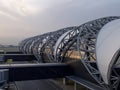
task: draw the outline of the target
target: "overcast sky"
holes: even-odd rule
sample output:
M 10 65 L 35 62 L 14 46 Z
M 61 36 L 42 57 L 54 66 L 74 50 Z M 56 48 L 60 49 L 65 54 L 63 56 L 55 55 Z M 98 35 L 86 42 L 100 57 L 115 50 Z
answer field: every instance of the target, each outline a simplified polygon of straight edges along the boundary
M 111 15 L 119 16 L 120 14 L 120 0 L 0 0 L 0 44 L 13 44 L 15 45 L 23 39 L 28 37 L 41 34 L 46 32 L 53 31 L 54 31 L 61 28 L 72 26 L 79 25 L 87 21 L 95 19 L 100 17 L 107 16 L 113 16 Z

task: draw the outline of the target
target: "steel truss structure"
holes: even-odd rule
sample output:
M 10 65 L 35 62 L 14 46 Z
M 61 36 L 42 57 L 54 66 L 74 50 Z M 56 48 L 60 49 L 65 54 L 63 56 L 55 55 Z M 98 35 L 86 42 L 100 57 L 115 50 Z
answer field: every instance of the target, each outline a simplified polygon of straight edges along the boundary
M 61 29 L 53 32 L 49 32 L 44 34 L 28 38 L 20 42 L 19 47 L 20 45 L 20 51 L 27 54 L 34 54 L 38 61 L 41 62 L 54 63 L 52 62 L 59 63 L 66 63 L 70 64 L 75 62 L 77 63 L 81 62 L 84 67 L 85 67 L 89 74 L 99 85 L 105 89 L 118 90 L 119 87 L 120 89 L 120 76 L 116 71 L 116 69 L 112 68 L 112 71 L 110 81 L 109 79 L 110 83 L 108 84 L 106 84 L 103 79 L 97 65 L 96 54 L 95 50 L 96 50 L 95 46 L 96 44 L 96 40 L 99 33 L 99 32 L 103 26 L 112 21 L 120 18 L 120 17 L 116 16 L 109 16 L 111 17 L 106 17 L 97 19 L 92 21 L 90 21 L 79 26 L 74 26 Z M 80 67 L 79 70 L 81 70 Z M 114 65 L 113 66 L 114 68 Z

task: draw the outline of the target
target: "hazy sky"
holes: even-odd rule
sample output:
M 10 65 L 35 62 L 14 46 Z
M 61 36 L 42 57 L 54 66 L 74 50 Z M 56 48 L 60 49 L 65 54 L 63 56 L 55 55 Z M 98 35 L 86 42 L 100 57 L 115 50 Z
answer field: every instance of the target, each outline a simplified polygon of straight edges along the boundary
M 46 32 L 53 31 L 54 31 L 58 29 L 70 26 L 79 25 L 87 21 L 95 19 L 101 17 L 106 16 L 110 16 L 114 15 L 119 16 L 120 14 L 120 0 L 0 0 L 0 44 L 18 44 L 18 42 L 25 38 L 32 36 L 41 34 Z

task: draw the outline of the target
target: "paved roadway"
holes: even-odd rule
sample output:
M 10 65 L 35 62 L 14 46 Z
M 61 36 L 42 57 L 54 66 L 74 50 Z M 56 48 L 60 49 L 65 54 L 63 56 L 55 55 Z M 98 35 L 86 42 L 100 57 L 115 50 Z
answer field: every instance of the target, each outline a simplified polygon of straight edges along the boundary
M 27 81 L 15 82 L 18 89 L 19 90 L 63 90 L 60 86 L 56 84 L 51 80 L 34 80 L 32 81 Z M 12 86 L 11 89 L 8 90 L 18 90 L 14 88 L 16 87 Z

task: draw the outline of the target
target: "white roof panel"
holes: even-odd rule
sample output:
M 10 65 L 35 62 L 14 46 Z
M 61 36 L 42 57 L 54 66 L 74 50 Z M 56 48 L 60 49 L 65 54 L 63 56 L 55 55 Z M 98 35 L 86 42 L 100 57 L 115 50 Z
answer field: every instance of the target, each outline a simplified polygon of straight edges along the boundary
M 64 34 L 60 36 L 55 45 L 54 54 L 55 56 L 56 54 L 57 48 L 60 43 L 67 34 L 73 30 L 71 30 L 64 33 Z
M 98 35 L 96 46 L 96 51 L 97 61 L 98 67 L 102 76 L 103 79 L 106 84 L 108 84 L 109 76 L 110 76 L 109 73 L 108 73 L 111 67 L 109 66 L 111 66 L 111 62 L 113 57 L 116 52 L 120 47 L 120 20 L 116 20 L 114 21 L 113 21 L 104 26 L 100 31 Z

